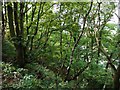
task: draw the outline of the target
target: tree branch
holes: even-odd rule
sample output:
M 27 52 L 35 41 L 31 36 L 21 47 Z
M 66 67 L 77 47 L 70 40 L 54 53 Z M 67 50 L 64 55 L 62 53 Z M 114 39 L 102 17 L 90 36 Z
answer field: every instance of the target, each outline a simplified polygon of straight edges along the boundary
M 38 12 L 37 23 L 34 34 L 31 39 L 31 46 L 30 51 L 32 51 L 33 41 L 34 38 L 38 31 L 39 20 L 41 16 L 40 14 L 42 14 L 44 5 L 45 4 L 44 2 L 42 7 L 42 3 L 40 3 L 39 11 Z
M 83 34 L 85 27 L 85 23 L 86 25 L 87 18 L 92 8 L 93 2 L 92 1 L 94 0 L 91 0 L 90 8 L 89 9 L 84 18 L 82 31 L 80 32 L 77 40 L 75 43 L 73 48 L 72 49 L 72 54 L 71 52 L 69 67 L 68 65 L 67 69 L 66 77 L 65 82 L 68 78 L 68 76 L 70 72 L 70 68 L 73 61 L 73 55 L 76 48 Z
M 14 2 L 14 18 L 16 29 L 16 33 L 17 37 L 18 37 L 20 33 L 19 29 L 18 16 L 18 3 L 16 2 Z
M 8 18 L 9 24 L 8 22 L 10 30 L 10 35 L 12 39 L 14 39 L 16 35 L 15 34 L 13 22 L 13 13 L 12 4 L 10 2 L 7 6 L 8 12 Z
M 81 70 L 80 70 L 72 77 L 67 79 L 68 82 L 72 80 L 78 79 L 76 78 L 83 73 L 88 67 L 91 62 L 88 62 L 86 66 Z

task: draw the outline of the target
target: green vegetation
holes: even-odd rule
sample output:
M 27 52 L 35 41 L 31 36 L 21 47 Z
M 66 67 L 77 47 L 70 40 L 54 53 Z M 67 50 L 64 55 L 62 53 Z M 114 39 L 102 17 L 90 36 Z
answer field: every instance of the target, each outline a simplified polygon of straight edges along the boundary
M 2 67 L 2 82 L 3 80 L 2 86 L 3 90 L 14 90 L 12 89 L 19 90 L 34 90 L 54 88 L 58 90 L 64 89 L 68 89 L 73 88 L 71 89 L 75 90 L 79 88 L 84 88 L 88 90 L 107 90 L 107 88 L 113 88 L 116 90 L 120 90 L 120 47 L 120 41 L 119 36 L 120 38 L 120 32 L 116 24 L 109 22 L 115 11 L 116 3 L 110 2 L 73 2 L 75 3 L 67 2 L 39 2 L 41 3 L 36 2 L 32 3 L 33 2 L 7 2 L 1 7 L 3 8 L 2 15 L 2 46 L 2 62 L 0 63 L 0 67 Z

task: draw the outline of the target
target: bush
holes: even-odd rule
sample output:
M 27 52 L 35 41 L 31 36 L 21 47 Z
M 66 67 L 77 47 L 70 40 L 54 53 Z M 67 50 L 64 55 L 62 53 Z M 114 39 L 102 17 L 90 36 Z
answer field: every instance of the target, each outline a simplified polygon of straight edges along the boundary
M 7 40 L 5 40 L 4 42 L 3 40 L 2 47 L 2 60 L 7 62 L 11 62 L 12 59 L 13 61 L 13 59 L 16 55 L 15 49 L 13 44 L 11 43 Z

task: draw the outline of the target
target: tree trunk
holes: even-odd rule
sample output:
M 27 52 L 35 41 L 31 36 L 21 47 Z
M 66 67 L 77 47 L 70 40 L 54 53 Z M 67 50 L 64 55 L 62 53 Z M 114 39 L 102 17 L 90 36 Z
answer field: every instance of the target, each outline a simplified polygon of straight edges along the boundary
M 16 47 L 16 52 L 17 54 L 16 58 L 17 56 L 16 60 L 17 58 L 17 62 L 19 66 L 20 67 L 24 67 L 25 63 L 25 62 L 24 58 L 25 60 L 24 55 L 24 49 L 21 43 Z
M 117 69 L 117 71 L 114 76 L 114 90 L 120 90 L 120 64 Z
M 10 4 L 7 5 L 8 13 L 8 18 L 9 22 L 8 25 L 9 23 L 10 35 L 11 37 L 14 45 L 16 49 L 16 57 L 17 63 L 19 66 L 20 67 L 24 67 L 25 63 L 24 58 L 25 60 L 24 55 L 24 46 L 22 44 L 22 36 L 20 32 L 18 31 L 19 29 L 19 25 L 18 27 L 19 23 L 17 20 L 18 20 L 18 17 L 14 16 L 15 19 L 15 24 L 17 31 L 16 29 L 16 33 L 15 33 L 13 21 L 14 21 L 13 18 L 13 10 L 11 2 Z M 14 13 L 16 13 L 15 15 L 17 15 L 17 13 L 18 12 L 15 12 L 18 10 L 14 7 L 16 11 L 14 11 Z

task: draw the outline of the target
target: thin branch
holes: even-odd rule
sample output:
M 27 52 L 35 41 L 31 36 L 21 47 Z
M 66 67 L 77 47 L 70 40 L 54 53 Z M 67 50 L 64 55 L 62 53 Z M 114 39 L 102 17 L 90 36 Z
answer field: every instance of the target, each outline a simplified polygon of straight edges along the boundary
M 40 3 L 39 11 L 38 12 L 37 23 L 34 34 L 31 39 L 31 45 L 30 52 L 32 50 L 33 42 L 33 40 L 38 31 L 39 20 L 41 16 L 40 14 L 42 14 L 44 5 L 45 4 L 44 2 L 42 7 L 42 3 Z
M 115 13 L 115 14 L 118 18 L 120 21 L 120 17 Z
M 81 75 L 88 67 L 91 62 L 88 62 L 86 66 L 82 69 L 77 72 L 73 77 L 67 79 L 69 80 L 66 81 L 69 81 L 77 79 L 77 77 Z
M 26 44 L 27 47 L 30 42 L 29 30 L 32 25 L 34 16 L 35 15 L 36 7 L 36 5 L 33 10 L 32 8 L 32 13 L 31 22 L 29 26 L 27 26 L 27 39 L 28 37 Z M 26 16 L 26 18 L 27 18 L 27 17 Z
M 36 3 L 29 8 L 24 11 L 23 14 L 27 13 L 33 6 L 36 6 Z
M 72 54 L 71 52 L 69 67 L 68 65 L 67 69 L 66 77 L 65 82 L 68 78 L 68 76 L 70 72 L 70 68 L 73 61 L 73 55 L 76 48 L 83 34 L 85 27 L 85 23 L 86 25 L 87 18 L 92 8 L 93 2 L 92 1 L 94 0 L 92 0 L 90 6 L 90 7 L 84 18 L 82 31 L 80 32 L 77 40 L 75 43 L 73 48 L 72 49 Z
M 97 44 L 97 47 L 99 47 L 100 51 L 105 55 L 108 61 L 108 63 L 114 71 L 115 73 L 117 71 L 116 67 L 112 64 L 111 58 L 109 57 L 112 57 L 108 55 L 103 46 L 102 44 L 100 48 L 98 42 Z M 98 41 L 98 39 L 99 38 L 95 37 L 96 39 L 97 43 Z M 105 66 L 108 67 L 108 66 L 109 65 Z
M 99 6 L 98 11 L 98 17 L 99 27 L 98 32 L 99 30 L 99 39 L 98 37 L 99 41 L 98 44 L 99 42 L 99 47 L 101 46 L 101 42 L 102 34 L 102 29 L 100 29 L 101 24 L 100 26 L 101 19 L 100 16 L 100 9 L 101 7 L 100 6 L 102 2 L 98 2 L 98 8 Z M 98 47 L 98 58 L 100 55 L 100 50 Z M 98 62 L 98 61 L 97 60 L 97 62 Z

